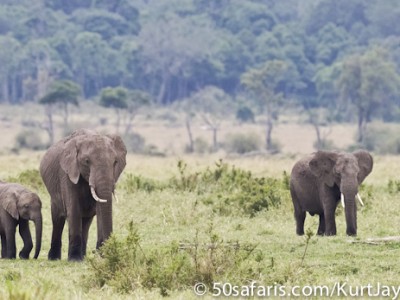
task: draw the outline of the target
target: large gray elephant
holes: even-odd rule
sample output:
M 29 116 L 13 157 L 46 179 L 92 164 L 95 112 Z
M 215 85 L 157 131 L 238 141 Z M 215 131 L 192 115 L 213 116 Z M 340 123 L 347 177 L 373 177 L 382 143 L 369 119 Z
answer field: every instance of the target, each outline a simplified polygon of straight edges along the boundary
M 56 143 L 48 149 L 41 161 L 40 172 L 47 189 L 51 197 L 51 208 L 53 228 L 51 242 L 51 248 L 48 254 L 50 260 L 61 259 L 61 245 L 63 228 L 66 220 L 68 221 L 69 231 L 69 237 L 68 260 L 82 260 L 86 253 L 88 233 L 93 217 L 97 214 L 97 248 L 99 248 L 112 232 L 112 196 L 117 181 L 126 164 L 126 158 L 127 150 L 121 138 L 116 135 L 102 135 L 90 130 L 82 129 L 76 131 L 69 136 Z
M 36 244 L 34 257 L 36 260 L 41 250 L 42 232 L 42 219 L 41 208 L 42 206 L 40 198 L 36 194 L 19 184 L 0 182 L 0 227 L 1 243 L 2 247 L 1 252 L 1 257 L 13 259 L 16 258 L 16 242 L 15 244 L 16 227 L 19 226 L 19 232 L 24 244 L 23 248 L 19 253 L 19 257 L 23 259 L 28 259 L 33 246 L 32 239 L 29 227 L 29 219 L 34 222 L 36 230 Z
M 296 231 L 298 235 L 304 235 L 304 223 L 307 211 L 310 215 L 319 214 L 319 220 L 318 235 L 336 235 L 335 211 L 338 204 L 341 201 L 344 208 L 347 228 L 345 232 L 349 235 L 357 235 L 357 213 L 356 196 L 362 205 L 362 202 L 358 192 L 359 186 L 372 170 L 373 164 L 373 158 L 367 151 L 359 150 L 352 153 L 325 151 L 319 151 L 298 161 L 294 166 L 292 170 L 290 182 L 290 190 L 294 208 L 294 213 L 296 221 Z

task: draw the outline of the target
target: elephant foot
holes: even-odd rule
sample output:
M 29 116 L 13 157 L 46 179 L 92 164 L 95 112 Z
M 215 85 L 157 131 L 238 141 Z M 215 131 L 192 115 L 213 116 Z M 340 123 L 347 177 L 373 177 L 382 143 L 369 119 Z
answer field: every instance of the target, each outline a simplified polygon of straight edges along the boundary
M 22 259 L 29 259 L 29 253 L 28 253 L 21 251 L 19 253 L 19 258 Z
M 83 259 L 82 251 L 82 247 L 80 245 L 77 245 L 70 247 L 68 255 L 68 260 L 71 261 L 82 261 Z
M 48 260 L 60 260 L 61 258 L 61 250 L 60 252 L 61 248 L 60 250 L 55 250 L 52 248 L 51 248 L 48 254 Z
M 336 232 L 325 232 L 325 236 L 336 236 Z
M 81 256 L 79 257 L 68 257 L 68 261 L 73 262 L 81 262 L 83 261 L 83 257 Z
M 326 235 L 325 234 L 325 232 L 323 231 L 317 231 L 317 235 L 322 236 Z
M 348 236 L 355 236 L 358 234 L 356 233 L 358 232 L 354 231 L 347 230 L 346 232 Z

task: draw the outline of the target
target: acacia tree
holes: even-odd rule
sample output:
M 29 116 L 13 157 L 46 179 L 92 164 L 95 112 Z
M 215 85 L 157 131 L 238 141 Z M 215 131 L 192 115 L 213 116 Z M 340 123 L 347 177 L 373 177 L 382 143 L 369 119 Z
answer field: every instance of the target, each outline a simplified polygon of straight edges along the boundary
M 358 129 L 357 143 L 363 143 L 364 141 L 368 123 L 371 119 L 372 115 L 378 113 L 383 104 L 388 104 L 393 97 L 399 94 L 400 77 L 396 71 L 395 65 L 390 59 L 387 52 L 381 48 L 374 48 L 361 55 L 358 54 L 347 57 L 341 64 L 341 73 L 336 83 L 342 101 L 353 106 L 356 110 Z
M 279 85 L 283 82 L 285 74 L 288 68 L 287 63 L 281 60 L 270 60 L 263 64 L 261 68 L 254 68 L 249 70 L 241 76 L 241 82 L 245 87 L 257 100 L 265 110 L 267 119 L 266 134 L 266 149 L 269 151 L 273 151 L 272 138 L 271 138 L 274 122 L 278 118 L 279 110 L 279 106 L 282 102 L 283 98 L 283 93 L 279 91 Z
M 222 90 L 214 86 L 207 86 L 202 89 L 193 93 L 180 104 L 181 109 L 186 113 L 185 122 L 185 126 L 187 131 L 189 142 L 187 149 L 190 153 L 194 151 L 195 143 L 195 139 L 193 138 L 192 127 L 192 122 L 195 117 L 199 116 L 204 124 L 201 128 L 211 131 L 212 135 L 212 151 L 214 152 L 218 150 L 218 132 L 220 128 L 221 120 L 228 115 L 232 113 L 230 97 Z
M 126 118 L 125 135 L 127 135 L 131 132 L 133 119 L 141 107 L 149 105 L 152 101 L 151 97 L 148 93 L 141 90 L 132 90 L 128 92 L 127 102 L 126 100 L 127 104 L 126 110 L 127 114 Z
M 54 81 L 50 86 L 48 91 L 43 97 L 39 99 L 39 103 L 45 106 L 46 113 L 48 120 L 48 125 L 45 127 L 48 132 L 51 145 L 54 141 L 53 111 L 53 107 L 57 105 L 61 106 L 63 110 L 64 128 L 66 130 L 69 126 L 68 121 L 69 115 L 69 111 L 68 106 L 70 105 L 79 106 L 78 98 L 81 93 L 80 86 L 74 82 L 69 80 L 61 80 L 57 81 Z
M 117 117 L 116 128 L 116 132 L 119 133 L 119 131 L 121 120 L 121 111 L 128 108 L 127 98 L 128 100 L 128 90 L 122 87 L 109 87 L 103 89 L 100 94 L 100 100 L 99 104 L 104 107 L 108 108 L 112 108 L 115 110 Z

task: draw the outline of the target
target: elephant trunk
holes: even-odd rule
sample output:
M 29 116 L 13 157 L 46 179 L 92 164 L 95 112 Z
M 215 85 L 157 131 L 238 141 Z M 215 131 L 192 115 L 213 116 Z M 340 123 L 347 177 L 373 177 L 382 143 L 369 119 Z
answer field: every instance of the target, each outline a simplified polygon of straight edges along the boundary
M 37 217 L 39 218 L 34 219 L 35 228 L 36 232 L 35 237 L 36 235 L 36 243 L 35 250 L 34 259 L 37 259 L 41 249 L 42 235 L 42 216 Z
M 341 191 L 342 193 L 342 200 L 344 197 L 344 206 L 346 221 L 347 228 L 346 232 L 348 236 L 353 236 L 357 235 L 357 209 L 356 202 L 355 198 L 358 193 L 358 185 L 356 180 L 344 180 L 348 185 L 342 187 Z M 353 181 L 355 182 L 352 184 L 348 184 Z
M 112 217 L 112 190 L 106 190 L 102 189 L 98 191 L 99 197 L 108 201 L 103 203 L 98 202 L 96 205 L 97 224 L 98 230 L 97 248 L 100 248 L 104 242 L 108 239 L 111 234 L 113 230 Z

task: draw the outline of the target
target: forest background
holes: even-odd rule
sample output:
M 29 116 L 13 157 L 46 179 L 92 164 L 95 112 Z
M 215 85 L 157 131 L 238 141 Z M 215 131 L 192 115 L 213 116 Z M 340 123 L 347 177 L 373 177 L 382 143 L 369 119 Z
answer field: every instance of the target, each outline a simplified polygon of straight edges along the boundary
M 214 152 L 220 149 L 240 153 L 264 150 L 271 152 L 309 152 L 314 149 L 363 147 L 378 153 L 400 153 L 400 139 L 396 135 L 399 112 L 400 30 L 396 25 L 400 19 L 400 5 L 397 1 L 329 0 L 241 1 L 230 0 L 212 1 L 177 0 L 167 1 L 117 0 L 113 1 L 3 0 L 0 4 L 0 122 L 5 138 L 0 145 L 4 152 L 17 151 L 22 148 L 44 149 L 58 137 L 80 127 L 92 127 L 107 131 L 112 127 L 125 137 L 131 151 L 154 154 L 173 154 L 185 152 Z M 115 115 L 108 113 L 100 107 L 114 108 Z M 300 135 L 305 145 L 293 143 Z

